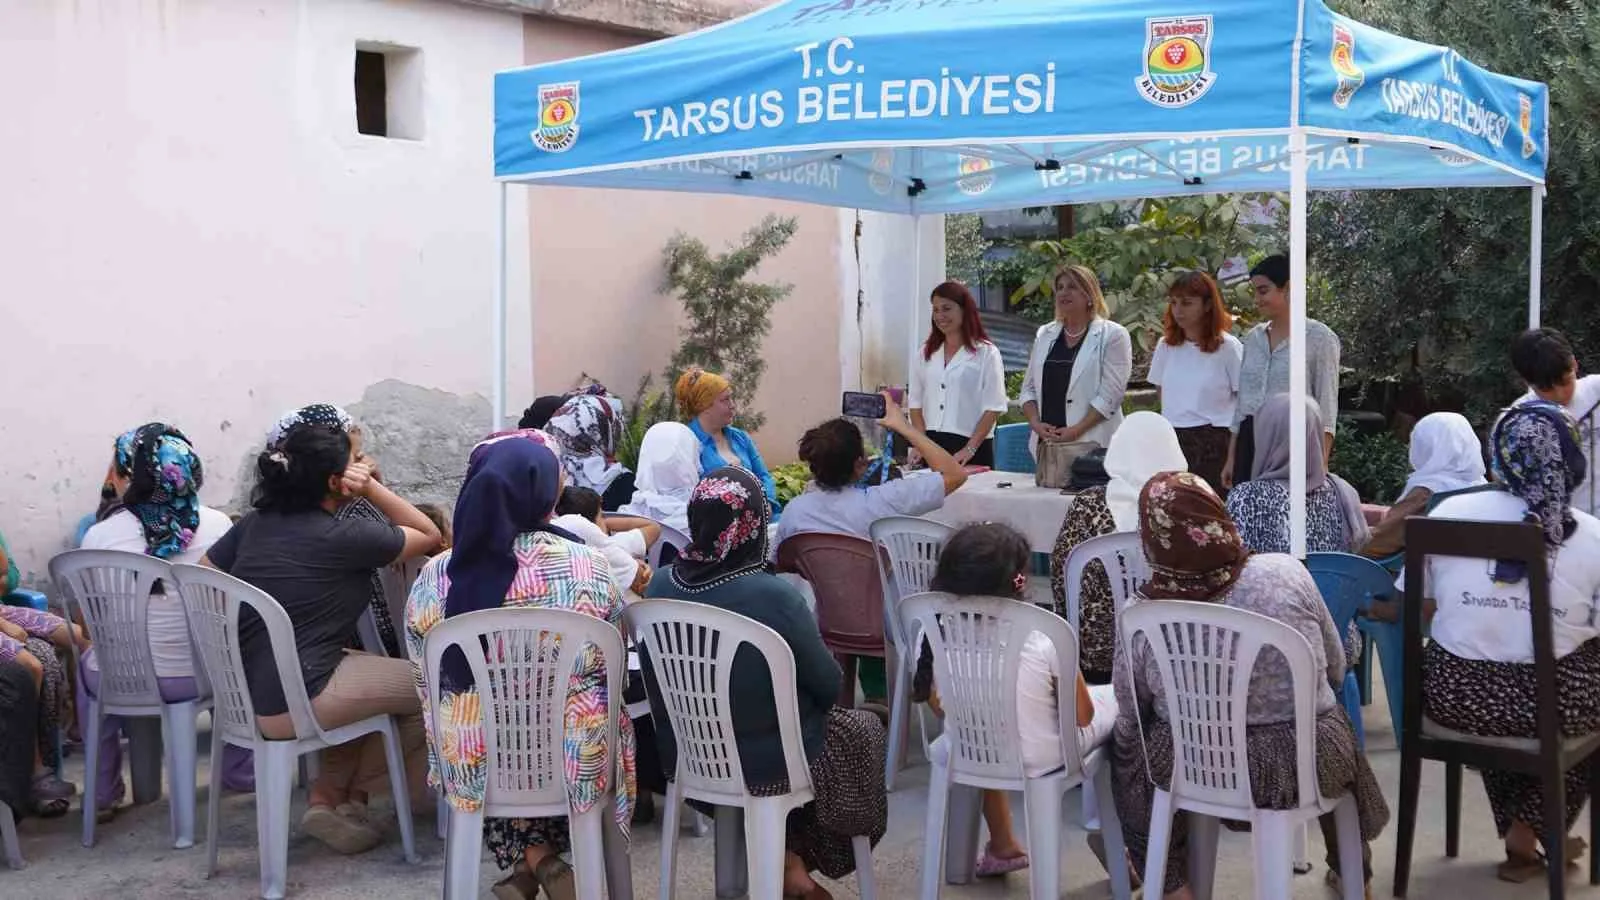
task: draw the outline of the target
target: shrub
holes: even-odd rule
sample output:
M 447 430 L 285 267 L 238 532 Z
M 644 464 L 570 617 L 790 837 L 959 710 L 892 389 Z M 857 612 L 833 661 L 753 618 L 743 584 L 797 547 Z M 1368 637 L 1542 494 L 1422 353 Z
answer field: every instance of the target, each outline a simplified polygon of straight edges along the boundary
M 1364 502 L 1385 504 L 1394 502 L 1402 489 L 1410 471 L 1408 446 L 1388 432 L 1366 435 L 1358 433 L 1356 427 L 1340 427 L 1336 435 L 1330 469 L 1353 485 Z
M 780 504 L 786 505 L 795 497 L 803 493 L 811 478 L 811 473 L 807 464 L 802 462 L 795 462 L 776 467 L 770 470 L 775 482 L 777 497 Z

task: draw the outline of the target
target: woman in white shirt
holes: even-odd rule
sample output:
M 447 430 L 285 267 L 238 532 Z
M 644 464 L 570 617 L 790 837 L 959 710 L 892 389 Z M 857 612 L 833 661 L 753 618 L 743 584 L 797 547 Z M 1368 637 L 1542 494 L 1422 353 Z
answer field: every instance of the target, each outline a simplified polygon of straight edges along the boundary
M 199 503 L 198 492 L 203 482 L 203 464 L 182 432 L 161 423 L 151 423 L 118 436 L 106 483 L 118 500 L 104 509 L 98 522 L 86 532 L 82 547 L 91 550 L 115 550 L 152 556 L 173 563 L 198 564 L 210 546 L 232 527 L 228 515 Z M 159 584 L 150 596 L 147 615 L 149 644 L 162 698 L 171 702 L 198 696 L 188 627 L 179 595 Z M 125 789 L 121 779 L 120 718 L 104 715 L 100 730 L 95 803 L 102 821 L 113 815 Z M 229 745 L 224 752 L 224 783 L 230 790 L 253 791 L 253 766 L 250 752 Z M 94 648 L 83 656 L 84 677 L 77 680 L 77 711 L 81 733 L 89 736 L 87 695 L 98 688 L 99 667 Z
M 1493 471 L 1506 490 L 1463 494 L 1443 500 L 1432 514 L 1443 518 L 1538 523 L 1543 530 L 1550 555 L 1550 594 L 1559 710 L 1565 735 L 1574 736 L 1600 731 L 1600 637 L 1594 618 L 1600 591 L 1600 521 L 1571 507 L 1571 494 L 1586 472 L 1575 425 L 1562 407 L 1543 401 L 1513 407 L 1497 424 L 1491 437 Z M 1423 697 L 1426 716 L 1446 728 L 1483 736 L 1535 737 L 1537 696 L 1525 566 L 1514 562 L 1430 556 L 1425 577 L 1426 595 L 1436 604 L 1430 640 L 1423 650 Z M 1539 837 L 1546 833 L 1544 792 L 1537 776 L 1486 769 L 1481 773 L 1507 857 L 1498 869 L 1501 879 L 1518 882 L 1545 875 Z M 1571 828 L 1589 793 L 1589 767 L 1579 765 L 1566 775 L 1564 831 Z M 1568 837 L 1567 860 L 1583 849 L 1579 840 Z
M 1221 481 L 1237 402 L 1243 344 L 1229 333 L 1233 323 L 1216 282 L 1204 272 L 1190 271 L 1180 274 L 1168 290 L 1169 304 L 1164 316 L 1164 336 L 1155 349 L 1148 378 L 1157 387 L 1162 413 L 1176 429 L 1178 441 L 1191 472 L 1202 477 L 1225 499 L 1226 489 Z
M 964 464 L 993 467 L 993 430 L 998 419 L 1008 408 L 1002 359 L 999 349 L 987 338 L 973 293 L 961 282 L 947 281 L 937 286 L 931 293 L 932 328 L 922 350 L 923 364 L 911 372 L 907 405 L 912 425 Z M 912 446 L 907 456 L 914 463 L 922 454 Z
M 1038 329 L 1019 397 L 1036 441 L 1091 442 L 1104 447 L 1123 420 L 1122 405 L 1132 367 L 1132 342 L 1126 328 L 1108 319 L 1109 313 L 1094 271 L 1080 265 L 1068 265 L 1057 271 L 1054 282 L 1055 320 Z

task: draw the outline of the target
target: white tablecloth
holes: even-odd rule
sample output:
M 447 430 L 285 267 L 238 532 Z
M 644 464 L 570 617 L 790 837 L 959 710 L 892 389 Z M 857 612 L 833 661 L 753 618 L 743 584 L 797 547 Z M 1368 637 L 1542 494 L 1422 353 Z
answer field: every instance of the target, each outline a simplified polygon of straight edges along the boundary
M 942 509 L 929 514 L 928 518 L 958 526 L 976 522 L 998 522 L 1010 525 L 1026 536 L 1033 551 L 1043 553 L 1052 552 L 1063 521 L 1074 495 L 1035 486 L 1034 474 L 991 471 L 974 475 L 958 490 L 947 498 Z M 1009 487 L 999 487 L 1003 483 L 1009 483 Z

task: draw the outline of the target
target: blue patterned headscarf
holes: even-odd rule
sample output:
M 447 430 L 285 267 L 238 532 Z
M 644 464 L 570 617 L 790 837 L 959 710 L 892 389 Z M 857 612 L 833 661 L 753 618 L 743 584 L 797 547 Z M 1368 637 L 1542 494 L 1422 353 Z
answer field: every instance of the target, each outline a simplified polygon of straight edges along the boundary
M 120 502 L 139 520 L 144 534 L 147 555 L 167 560 L 190 546 L 199 524 L 198 492 L 203 482 L 203 465 L 186 436 L 175 428 L 156 421 L 124 433 L 115 441 L 115 467 L 118 474 L 132 481 Z
M 1535 401 L 1513 407 L 1495 424 L 1491 437 L 1493 471 L 1497 480 L 1505 484 L 1510 491 L 1528 504 L 1529 520 L 1541 525 L 1548 547 L 1559 547 L 1577 527 L 1570 505 L 1572 491 L 1585 479 L 1587 463 L 1580 447 L 1577 426 L 1563 407 L 1544 401 Z

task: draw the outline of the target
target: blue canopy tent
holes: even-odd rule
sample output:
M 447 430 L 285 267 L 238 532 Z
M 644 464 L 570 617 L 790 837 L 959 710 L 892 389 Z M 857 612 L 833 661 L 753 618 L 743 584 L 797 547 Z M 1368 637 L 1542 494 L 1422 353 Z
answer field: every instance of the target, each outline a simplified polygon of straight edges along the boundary
M 1303 397 L 1307 191 L 1445 187 L 1531 187 L 1530 322 L 1538 323 L 1540 220 L 1548 141 L 1548 91 L 1545 85 L 1487 72 L 1451 50 L 1392 35 L 1332 13 L 1320 0 L 1174 0 L 1169 5 L 1121 0 L 787 0 L 716 27 L 636 47 L 498 73 L 495 85 L 495 173 L 502 186 L 494 396 L 496 422 L 504 421 L 504 184 L 517 183 L 738 194 L 898 213 L 908 216 L 1217 192 L 1288 191 L 1291 196 L 1292 393 Z M 1294 548 L 1304 555 L 1304 409 L 1296 403 L 1292 430 Z M 910 333 L 908 354 L 923 336 Z

